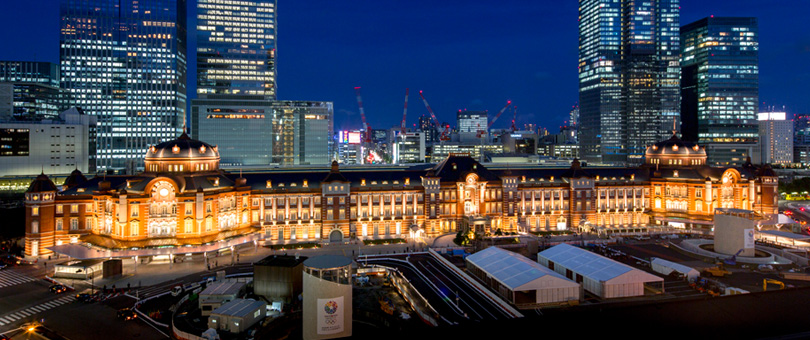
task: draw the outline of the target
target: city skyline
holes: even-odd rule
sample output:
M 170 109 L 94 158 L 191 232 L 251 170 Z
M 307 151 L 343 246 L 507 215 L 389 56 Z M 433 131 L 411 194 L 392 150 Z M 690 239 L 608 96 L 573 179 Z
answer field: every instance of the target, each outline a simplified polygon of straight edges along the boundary
M 280 2 L 279 6 L 281 30 L 278 41 L 278 98 L 284 100 L 309 99 L 335 101 L 335 129 L 360 128 L 358 111 L 352 87 L 362 85 L 369 124 L 376 129 L 398 126 L 402 109 L 401 91 L 406 87 L 424 90 L 440 121 L 451 121 L 458 109 L 487 109 L 492 115 L 508 98 L 521 108 L 517 124 L 538 123 L 553 131 L 567 119 L 567 114 L 577 97 L 576 64 L 577 9 L 574 2 L 556 6 L 510 2 L 491 9 L 480 3 L 446 3 L 432 6 L 419 2 L 405 7 L 392 4 L 345 4 Z M 800 93 L 805 92 L 810 73 L 800 60 L 810 52 L 810 38 L 786 32 L 802 32 L 797 16 L 808 4 L 797 1 L 765 5 L 752 1 L 745 4 L 720 2 L 700 4 L 696 1 L 681 1 L 681 25 L 712 15 L 725 16 L 756 16 L 760 22 L 761 50 L 760 105 L 785 105 L 789 114 L 810 112 L 810 106 Z M 7 26 L 32 25 L 29 31 L 43 42 L 27 49 L 31 36 L 20 37 L 4 33 L 0 37 L 8 43 L 0 48 L 0 55 L 6 60 L 58 61 L 58 11 L 54 5 L 47 11 L 32 11 L 31 4 L 15 3 L 0 17 Z M 412 127 L 425 108 L 412 102 L 407 126 Z M 196 37 L 189 33 L 189 60 L 195 60 L 194 50 Z M 189 99 L 193 98 L 196 85 L 189 79 Z M 492 128 L 506 128 L 510 123 L 505 120 L 494 124 Z M 196 18 L 190 17 L 189 27 L 196 26 Z M 190 63 L 188 73 L 195 74 L 194 64 Z M 474 21 L 489 23 L 476 26 L 468 24 Z M 553 53 L 548 53 L 548 46 L 557 46 Z M 35 18 L 24 12 L 39 13 Z

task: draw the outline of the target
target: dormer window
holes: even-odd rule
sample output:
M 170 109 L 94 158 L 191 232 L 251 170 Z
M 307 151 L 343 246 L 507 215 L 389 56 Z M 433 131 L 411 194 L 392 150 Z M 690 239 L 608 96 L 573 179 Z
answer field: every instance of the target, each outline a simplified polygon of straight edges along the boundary
M 366 181 L 365 179 L 361 179 L 361 186 L 365 186 L 366 185 Z
M 672 148 L 673 151 L 678 151 L 678 145 L 673 145 Z
M 203 154 L 206 152 L 206 148 L 203 144 L 203 146 L 200 146 L 199 151 L 202 155 Z
M 271 180 L 267 180 L 266 183 L 266 187 L 268 188 L 272 188 L 272 182 Z
M 409 185 L 410 184 L 410 180 L 411 179 L 407 178 L 405 180 L 405 185 Z
M 180 149 L 178 145 L 174 145 L 172 148 L 172 153 L 177 154 L 179 154 L 180 150 Z
M 304 179 L 306 180 L 303 180 L 303 185 L 304 187 L 308 187 L 308 180 Z

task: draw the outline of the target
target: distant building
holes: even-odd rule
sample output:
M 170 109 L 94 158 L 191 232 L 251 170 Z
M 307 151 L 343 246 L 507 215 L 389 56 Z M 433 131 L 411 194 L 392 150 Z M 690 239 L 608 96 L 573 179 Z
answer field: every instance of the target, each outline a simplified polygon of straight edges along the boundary
M 258 106 L 248 109 L 244 103 L 231 106 L 232 102 L 222 102 L 218 106 L 216 101 L 202 101 L 194 103 L 206 103 L 193 107 L 192 124 L 195 138 L 207 140 L 219 148 L 223 166 L 260 165 L 288 165 L 329 164 L 332 160 L 330 149 L 333 124 L 333 106 L 332 102 L 306 101 L 274 101 L 260 102 Z
M 681 27 L 680 36 L 681 57 L 682 131 L 685 140 L 694 141 L 707 148 L 709 155 L 709 163 L 715 165 L 740 165 L 746 162 L 747 157 L 756 157 L 749 150 L 753 148 L 759 149 L 757 113 L 758 106 L 758 30 L 756 18 L 708 17 Z
M 393 157 L 393 163 L 397 164 L 408 163 L 422 163 L 426 162 L 426 150 L 425 133 L 421 132 L 407 132 L 404 138 L 400 137 L 395 140 L 392 145 Z
M 95 154 L 96 117 L 87 115 L 75 108 L 61 113 L 57 118 L 35 121 L 4 120 L 0 122 L 0 172 L 4 176 L 33 175 L 43 172 L 51 174 L 68 174 L 77 169 L 83 172 L 96 172 Z
M 575 104 L 569 113 L 569 125 L 572 126 L 577 126 L 579 119 L 580 112 L 579 105 Z
M 446 142 L 441 144 L 435 144 L 432 149 L 431 158 L 431 162 L 439 162 L 451 155 L 467 155 L 478 161 L 484 162 L 489 158 L 488 155 L 498 155 L 503 153 L 503 147 L 501 143 L 471 144 L 464 144 L 456 142 Z
M 362 144 L 363 132 L 359 130 L 350 131 L 348 130 L 344 130 L 336 132 L 335 148 L 337 153 L 336 160 L 341 164 L 363 164 L 363 146 Z
M 785 119 L 785 112 L 768 112 L 766 113 L 759 113 L 758 117 L 759 123 L 759 131 L 761 150 L 761 158 L 763 163 L 772 164 L 787 164 L 793 162 L 793 145 L 794 139 L 793 122 Z
M 532 131 L 513 131 L 515 132 L 501 136 L 501 142 L 503 146 L 503 152 L 506 153 L 529 154 L 537 154 L 537 150 L 539 138 L 537 134 Z
M 439 141 L 439 134 L 436 126 L 431 117 L 423 114 L 418 120 L 418 131 L 425 132 L 425 140 L 428 145 Z
M 57 118 L 63 107 L 61 100 L 59 66 L 58 64 L 47 62 L 15 61 L 0 61 L 0 120 L 36 120 Z
M 457 124 L 458 128 L 459 142 L 464 143 L 480 143 L 481 139 L 486 137 L 488 132 L 487 130 L 488 122 L 487 111 L 477 111 L 459 110 L 457 113 Z

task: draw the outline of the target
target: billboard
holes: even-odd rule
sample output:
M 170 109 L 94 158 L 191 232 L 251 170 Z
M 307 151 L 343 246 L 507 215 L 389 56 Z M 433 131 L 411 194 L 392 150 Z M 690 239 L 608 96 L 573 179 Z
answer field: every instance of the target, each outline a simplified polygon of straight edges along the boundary
M 317 299 L 318 312 L 317 317 L 317 334 L 333 334 L 342 332 L 344 329 L 344 300 L 343 295 L 339 297 L 326 299 Z
M 349 132 L 348 135 L 348 143 L 351 144 L 360 144 L 361 142 L 361 133 L 359 132 Z
M 746 249 L 751 249 L 755 248 L 754 229 L 744 229 L 744 244 L 743 248 Z

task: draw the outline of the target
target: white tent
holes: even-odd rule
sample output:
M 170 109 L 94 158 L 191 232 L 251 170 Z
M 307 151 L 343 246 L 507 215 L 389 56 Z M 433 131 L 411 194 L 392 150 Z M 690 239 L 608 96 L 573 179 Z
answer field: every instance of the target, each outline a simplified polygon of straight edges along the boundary
M 674 271 L 682 274 L 691 282 L 695 281 L 701 274 L 695 269 L 690 267 L 666 260 L 659 258 L 652 258 L 651 263 L 651 268 L 656 272 L 664 275 L 668 275 Z
M 644 284 L 652 282 L 663 284 L 663 279 L 659 277 L 580 248 L 566 244 L 560 244 L 538 253 L 538 262 L 543 265 L 577 282 L 581 282 L 584 289 L 602 298 L 613 298 L 637 296 L 644 295 Z
M 495 291 L 515 305 L 521 308 L 527 308 L 546 304 L 557 303 L 580 299 L 580 285 L 536 263 L 521 255 L 495 247 L 491 247 L 471 255 L 466 258 L 468 270 L 480 278 Z

